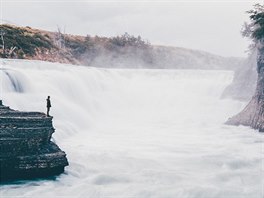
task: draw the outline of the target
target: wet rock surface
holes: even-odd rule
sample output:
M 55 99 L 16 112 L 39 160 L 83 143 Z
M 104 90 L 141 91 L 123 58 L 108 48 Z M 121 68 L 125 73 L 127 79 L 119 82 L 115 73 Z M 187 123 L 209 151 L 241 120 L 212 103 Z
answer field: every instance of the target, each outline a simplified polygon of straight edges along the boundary
M 226 123 L 226 124 L 233 125 L 240 125 L 249 126 L 260 131 L 260 132 L 264 132 L 264 80 L 264 47 L 263 49 L 258 51 L 257 64 L 257 69 L 258 77 L 257 84 L 254 96 L 252 98 L 246 107 L 245 107 L 243 111 L 229 119 Z
M 17 111 L 3 105 L 0 99 L 0 167 L 0 181 L 2 182 L 12 180 L 38 178 L 47 177 L 57 175 L 64 172 L 64 167 L 68 165 L 66 154 L 54 143 L 50 139 L 55 130 L 52 124 L 52 117 L 47 117 L 44 113 L 36 112 L 25 112 Z

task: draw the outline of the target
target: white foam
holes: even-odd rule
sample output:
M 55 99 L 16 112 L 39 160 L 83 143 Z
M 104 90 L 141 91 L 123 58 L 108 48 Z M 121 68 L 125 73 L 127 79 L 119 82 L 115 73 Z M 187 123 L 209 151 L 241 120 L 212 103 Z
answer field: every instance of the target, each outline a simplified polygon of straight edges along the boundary
M 250 197 L 259 198 L 263 197 L 263 169 L 262 165 L 263 155 L 263 135 L 248 128 L 227 126 L 223 124 L 228 118 L 242 109 L 245 104 L 237 101 L 219 99 L 223 90 L 232 80 L 232 72 L 222 71 L 176 70 L 99 69 L 88 67 L 81 67 L 48 63 L 35 61 L 6 61 L 5 67 L 20 85 L 24 89 L 23 93 L 15 92 L 9 79 L 1 72 L 2 84 L 1 93 L 4 104 L 20 110 L 45 111 L 45 101 L 47 94 L 51 96 L 52 106 L 51 113 L 54 117 L 54 125 L 57 132 L 53 135 L 56 142 L 67 154 L 70 164 L 66 169 L 66 174 L 62 174 L 56 180 L 32 181 L 26 182 L 19 185 L 7 185 L 1 187 L 1 196 L 38 197 L 112 197 L 154 197 L 189 198 L 196 197 L 207 198 L 222 197 L 235 198 Z

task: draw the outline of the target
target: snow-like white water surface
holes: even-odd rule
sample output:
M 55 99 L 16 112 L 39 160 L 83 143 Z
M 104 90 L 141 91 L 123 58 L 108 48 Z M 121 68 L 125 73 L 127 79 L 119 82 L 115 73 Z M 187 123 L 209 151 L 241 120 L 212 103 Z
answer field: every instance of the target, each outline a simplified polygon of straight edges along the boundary
M 221 100 L 220 96 L 223 90 L 232 80 L 232 72 L 222 71 L 178 70 L 143 70 L 121 69 L 102 69 L 56 64 L 34 61 L 11 61 L 5 61 L 0 72 L 1 82 L 1 96 L 5 105 L 9 105 L 15 109 L 31 111 L 46 111 L 45 104 L 47 95 L 51 96 L 52 106 L 51 113 L 54 117 L 54 124 L 56 131 L 53 136 L 55 141 L 67 154 L 70 165 L 66 169 L 66 173 L 61 175 L 55 180 L 37 180 L 5 185 L 0 188 L 0 197 L 66 197 L 111 198 L 234 198 L 263 198 L 263 135 L 246 127 L 239 127 L 227 126 L 223 124 L 228 118 L 242 109 L 245 103 L 231 100 Z

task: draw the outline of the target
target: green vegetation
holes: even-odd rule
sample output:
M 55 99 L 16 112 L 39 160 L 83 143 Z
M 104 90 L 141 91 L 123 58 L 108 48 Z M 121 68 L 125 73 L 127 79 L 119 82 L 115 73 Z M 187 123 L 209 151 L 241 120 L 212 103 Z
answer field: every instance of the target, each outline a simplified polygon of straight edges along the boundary
M 65 36 L 67 37 L 64 37 L 65 43 L 65 47 L 69 49 L 70 49 L 72 55 L 74 56 L 78 56 L 82 54 L 87 53 L 88 50 L 96 44 L 94 43 L 89 41 L 88 37 L 85 37 L 85 39 L 76 39 L 69 37 Z
M 251 23 L 247 24 L 246 23 L 242 32 L 243 36 L 245 36 L 253 39 L 254 42 L 260 41 L 264 39 L 264 6 L 259 4 L 254 5 L 254 7 L 255 8 L 247 12 L 248 13 L 250 14 L 249 19 L 250 17 Z
M 56 32 L 50 32 L 33 29 L 29 27 L 18 27 L 10 25 L 0 25 L 0 57 L 5 58 L 24 58 L 63 62 L 72 63 L 78 63 L 90 65 L 96 60 L 103 60 L 114 65 L 116 59 L 120 62 L 124 60 L 128 60 L 133 62 L 137 61 L 150 62 L 152 61 L 151 50 L 151 46 L 149 42 L 145 41 L 139 36 L 136 37 L 127 33 L 122 35 L 109 38 L 97 36 L 75 36 L 61 33 L 60 29 Z
M 130 34 L 126 33 L 120 36 L 113 37 L 109 39 L 109 43 L 111 43 L 113 45 L 119 46 L 121 47 L 130 46 L 142 48 L 147 47 L 151 44 L 147 42 L 143 40 L 142 40 L 140 36 L 136 37 L 132 36 L 134 35 L 128 35 Z
M 124 48 L 132 48 L 130 47 L 141 49 L 149 47 L 150 45 L 149 43 L 143 40 L 142 40 L 140 36 L 136 37 L 132 36 L 127 33 L 123 34 L 124 35 L 109 38 L 105 37 L 100 37 L 98 36 L 92 37 L 88 35 L 83 39 L 82 40 L 65 36 L 63 38 L 65 41 L 65 47 L 71 49 L 72 54 L 76 56 L 78 56 L 81 54 L 97 51 L 99 53 L 103 51 L 104 50 L 120 50 L 124 51 Z
M 249 17 L 251 21 L 249 24 L 245 24 L 244 29 L 242 32 L 242 35 L 248 37 L 252 39 L 253 43 L 251 46 L 252 49 L 257 49 L 258 51 L 258 61 L 257 68 L 258 74 L 260 71 L 262 67 L 263 69 L 264 65 L 264 5 L 256 4 L 253 9 L 247 12 L 248 13 L 251 15 Z
M 20 28 L 12 26 L 6 25 L 0 25 L 0 34 L 1 38 L 0 42 L 2 50 L 0 52 L 0 56 L 6 58 L 4 57 L 9 57 L 16 56 L 19 58 L 23 58 L 25 54 L 31 56 L 35 55 L 36 51 L 37 48 L 42 49 L 51 49 L 53 46 L 51 41 L 48 35 L 44 36 L 40 33 L 31 31 L 30 28 Z

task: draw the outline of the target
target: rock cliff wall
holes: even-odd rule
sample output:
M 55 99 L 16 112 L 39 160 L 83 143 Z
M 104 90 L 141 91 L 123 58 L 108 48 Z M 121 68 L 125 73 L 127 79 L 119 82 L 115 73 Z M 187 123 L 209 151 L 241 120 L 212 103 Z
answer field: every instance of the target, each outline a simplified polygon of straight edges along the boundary
M 44 113 L 34 112 L 25 112 L 17 111 L 3 105 L 0 99 L 0 177 L 1 182 L 8 180 L 25 179 L 53 176 L 64 172 L 64 167 L 68 165 L 66 155 L 57 145 L 50 141 L 51 137 L 55 130 L 52 124 L 52 117 L 47 117 Z
M 262 43 L 258 49 L 257 64 L 257 69 L 258 77 L 256 90 L 254 95 L 248 104 L 243 111 L 233 117 L 229 119 L 226 123 L 232 125 L 242 125 L 249 126 L 260 131 L 260 132 L 264 132 L 264 49 L 263 45 L 264 43 Z

